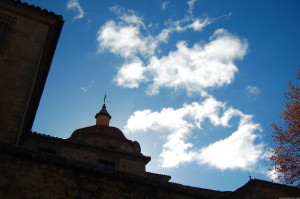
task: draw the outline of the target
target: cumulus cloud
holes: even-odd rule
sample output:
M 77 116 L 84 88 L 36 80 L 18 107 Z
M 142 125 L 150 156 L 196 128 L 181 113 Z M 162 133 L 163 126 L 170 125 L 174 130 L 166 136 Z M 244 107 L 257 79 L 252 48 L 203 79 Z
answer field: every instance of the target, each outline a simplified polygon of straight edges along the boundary
M 154 54 L 154 50 L 156 49 L 157 44 L 154 42 L 152 42 L 152 37 L 146 37 L 141 34 L 140 30 L 138 25 L 130 24 L 132 25 L 126 25 L 116 24 L 116 22 L 111 20 L 105 23 L 98 32 L 98 35 L 97 39 L 99 43 L 98 51 L 103 52 L 106 48 L 112 53 L 117 54 L 125 58 L 130 58 L 134 57 L 138 54 L 143 55 L 141 56 L 146 56 Z
M 112 12 L 116 14 L 119 20 L 111 20 L 106 22 L 99 30 L 97 34 L 98 48 L 98 52 L 103 52 L 104 50 L 108 50 L 112 53 L 119 55 L 126 59 L 127 58 L 131 58 L 137 56 L 150 56 L 155 54 L 158 49 L 160 43 L 168 43 L 169 35 L 175 32 L 182 32 L 191 29 L 195 31 L 201 31 L 215 19 L 203 18 L 185 17 L 181 20 L 173 21 L 169 20 L 167 23 L 167 27 L 162 29 L 157 35 L 150 34 L 147 28 L 151 27 L 151 24 L 147 25 L 143 22 L 143 18 L 139 16 L 137 12 L 117 6 L 114 6 L 109 8 Z M 166 6 L 168 2 L 163 2 L 163 5 Z M 193 2 L 192 1 L 188 4 L 192 6 Z
M 115 79 L 115 80 L 120 86 L 132 88 L 132 85 L 129 85 L 125 82 L 134 82 L 136 88 L 138 83 L 146 79 L 151 82 L 147 90 L 147 94 L 152 95 L 158 94 L 161 87 L 176 89 L 186 89 L 189 93 L 198 92 L 204 96 L 205 96 L 205 89 L 212 87 L 219 87 L 225 84 L 229 84 L 234 80 L 234 75 L 238 70 L 234 63 L 235 59 L 243 59 L 243 58 L 247 51 L 247 41 L 241 40 L 237 37 L 232 35 L 224 29 L 217 29 L 209 42 L 203 45 L 199 44 L 195 44 L 191 47 L 188 47 L 187 43 L 182 41 L 177 43 L 177 49 L 171 52 L 166 56 L 159 58 L 156 56 L 151 56 L 149 59 L 149 64 L 145 66 L 142 65 L 140 60 L 139 70 L 144 72 L 140 73 L 140 77 L 133 77 L 126 73 L 127 70 L 123 69 L 123 67 L 128 68 L 130 64 L 136 64 L 136 60 L 131 63 L 127 63 L 118 70 L 123 72 L 119 72 Z
M 260 130 L 260 125 L 252 122 L 251 116 L 240 113 L 240 122 L 237 130 L 228 137 L 224 139 L 211 144 L 208 146 L 201 149 L 198 157 L 201 164 L 202 163 L 206 163 L 217 168 L 222 170 L 227 169 L 234 169 L 238 168 L 249 169 L 258 161 L 263 150 L 263 144 L 254 144 L 254 140 L 258 138 L 258 135 L 253 133 L 256 130 Z
M 143 18 L 138 16 L 138 13 L 132 10 L 127 10 L 119 6 L 114 6 L 109 9 L 119 17 L 117 21 L 113 20 L 107 21 L 99 30 L 97 34 L 98 48 L 98 53 L 107 50 L 124 58 L 126 62 L 118 68 L 118 72 L 114 78 L 114 82 L 119 86 L 127 88 L 138 88 L 139 84 L 147 82 L 149 84 L 146 91 L 147 95 L 154 95 L 158 94 L 160 88 L 167 88 L 176 90 L 180 89 L 184 89 L 190 94 L 196 92 L 203 96 L 209 96 L 206 92 L 207 88 L 218 87 L 231 83 L 234 79 L 234 75 L 238 70 L 233 62 L 238 59 L 243 59 L 247 51 L 248 45 L 246 40 L 243 40 L 223 29 L 216 30 L 207 43 L 197 43 L 190 47 L 186 41 L 178 41 L 175 50 L 164 56 L 159 56 L 159 44 L 168 42 L 170 34 L 177 31 L 185 31 L 189 29 L 196 31 L 200 31 L 214 20 L 207 17 L 202 19 L 191 17 L 186 17 L 181 20 L 173 21 L 169 21 L 167 27 L 162 29 L 157 35 L 153 35 L 147 30 L 148 26 L 143 22 Z M 195 1 L 192 0 L 187 3 L 191 11 Z
M 128 120 L 125 129 L 125 133 L 132 133 L 145 132 L 152 130 L 167 135 L 167 138 L 160 154 L 161 167 L 175 167 L 181 164 L 195 161 L 199 164 L 206 164 L 219 169 L 250 169 L 258 160 L 262 153 L 262 144 L 254 142 L 259 138 L 260 125 L 253 122 L 251 115 L 245 115 L 240 111 L 231 107 L 227 108 L 225 103 L 218 101 L 211 96 L 201 103 L 195 102 L 191 104 L 184 104 L 182 108 L 177 109 L 169 108 L 164 108 L 159 112 L 148 110 L 136 111 Z M 199 148 L 195 147 L 191 141 L 192 137 L 191 134 L 196 131 L 201 134 L 202 124 L 206 119 L 215 126 L 220 126 L 225 128 L 230 126 L 229 121 L 234 117 L 238 117 L 240 121 L 236 131 L 232 132 L 230 136 L 224 139 L 219 140 L 207 146 L 203 146 Z
M 78 12 L 78 13 L 74 18 L 74 20 L 83 18 L 84 16 L 84 11 L 81 6 L 78 0 L 68 0 L 67 4 L 67 8 L 68 10 L 72 9 L 73 10 L 77 10 Z
M 118 85 L 129 88 L 138 88 L 140 82 L 142 81 L 146 81 L 146 77 L 144 77 L 144 73 L 145 69 L 141 60 L 137 58 L 134 59 L 130 61 L 132 62 L 123 64 L 121 68 L 119 70 L 114 80 L 117 84 Z
M 249 86 L 246 87 L 246 91 L 251 94 L 254 95 L 258 95 L 260 93 L 260 89 L 258 87 L 254 86 L 247 85 Z

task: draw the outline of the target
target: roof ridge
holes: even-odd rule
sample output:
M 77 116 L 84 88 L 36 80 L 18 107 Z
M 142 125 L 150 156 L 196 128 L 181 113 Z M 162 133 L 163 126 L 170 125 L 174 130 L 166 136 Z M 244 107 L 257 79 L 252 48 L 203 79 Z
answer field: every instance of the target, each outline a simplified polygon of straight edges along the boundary
M 168 176 L 170 175 L 161 174 L 152 172 L 146 171 L 146 173 L 158 175 L 164 176 Z
M 251 179 L 248 181 L 242 186 L 238 188 L 234 191 L 231 193 L 235 193 L 243 189 L 249 184 L 255 182 L 261 182 L 275 185 L 280 186 L 288 187 L 290 188 L 300 189 L 300 188 L 298 188 L 298 187 L 285 184 L 277 183 L 278 182 L 273 182 L 265 180 L 258 179 L 254 178 L 255 179 Z
M 5 0 L 8 1 L 24 6 L 28 8 L 37 10 L 38 11 L 42 12 L 46 14 L 48 14 L 55 17 L 59 18 L 60 20 L 64 20 L 63 19 L 62 15 L 56 14 L 52 11 L 48 11 L 47 9 L 43 9 L 39 6 L 37 6 L 32 4 L 26 3 L 28 2 L 23 2 L 20 0 Z

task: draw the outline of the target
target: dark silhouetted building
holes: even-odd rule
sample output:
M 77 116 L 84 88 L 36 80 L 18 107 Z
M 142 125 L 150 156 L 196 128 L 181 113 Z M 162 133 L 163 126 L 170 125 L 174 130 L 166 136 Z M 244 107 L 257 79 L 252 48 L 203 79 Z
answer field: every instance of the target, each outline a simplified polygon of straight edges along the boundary
M 247 184 L 233 192 L 223 192 L 187 186 L 169 182 L 171 177 L 166 175 L 151 173 L 145 170 L 147 164 L 151 158 L 142 154 L 140 144 L 136 141 L 128 140 L 120 129 L 108 125 L 111 118 L 104 103 L 101 110 L 96 114 L 96 124 L 92 126 L 76 129 L 68 139 L 64 139 L 31 132 L 33 122 L 50 67 L 55 50 L 64 21 L 61 16 L 35 6 L 16 0 L 0 0 L 0 136 L 0 198 L 16 199 L 49 198 L 106 198 L 183 198 L 187 199 L 204 198 L 261 198 L 300 197 L 300 192 L 298 188 L 273 183 L 259 180 L 250 180 Z

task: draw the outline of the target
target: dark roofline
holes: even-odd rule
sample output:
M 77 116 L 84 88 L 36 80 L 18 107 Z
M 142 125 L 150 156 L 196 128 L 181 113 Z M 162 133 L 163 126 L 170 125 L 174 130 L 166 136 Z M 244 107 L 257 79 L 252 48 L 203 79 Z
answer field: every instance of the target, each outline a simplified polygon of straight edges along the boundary
M 207 189 L 192 187 L 170 182 L 147 178 L 140 176 L 119 171 L 108 169 L 102 168 L 78 161 L 66 159 L 66 158 L 56 156 L 42 153 L 24 148 L 7 144 L 0 141 L 0 151 L 3 155 L 4 153 L 13 155 L 21 158 L 28 159 L 35 161 L 38 161 L 67 168 L 90 173 L 92 172 L 97 175 L 102 175 L 140 184 L 157 188 L 162 189 L 170 190 L 170 191 L 189 195 L 194 196 L 200 198 L 233 198 L 230 196 L 228 196 L 226 192 L 216 191 Z
M 49 11 L 46 9 L 42 9 L 41 7 L 33 5 L 34 4 L 28 4 L 27 2 L 23 2 L 20 0 L 5 0 L 7 1 L 14 2 L 12 3 L 18 4 L 25 7 L 36 10 L 37 11 L 39 11 L 43 13 L 48 14 L 48 15 L 57 17 L 57 18 L 62 20 L 63 22 L 63 18 L 62 15 L 55 14 L 53 11 Z
M 146 175 L 150 176 L 161 177 L 167 179 L 167 181 L 171 180 L 171 176 L 162 174 L 154 173 L 146 171 L 146 173 L 145 171 Z
M 300 192 L 300 189 L 296 187 L 284 184 L 277 183 L 263 180 L 257 179 L 250 179 L 246 184 L 241 187 L 240 187 L 231 193 L 233 194 L 237 193 L 241 191 L 250 185 L 254 183 L 258 183 L 256 182 L 268 184 L 280 187 L 284 187 L 292 189 L 299 190 Z
M 160 174 L 146 171 L 147 174 L 156 175 L 162 176 L 171 177 L 168 175 Z

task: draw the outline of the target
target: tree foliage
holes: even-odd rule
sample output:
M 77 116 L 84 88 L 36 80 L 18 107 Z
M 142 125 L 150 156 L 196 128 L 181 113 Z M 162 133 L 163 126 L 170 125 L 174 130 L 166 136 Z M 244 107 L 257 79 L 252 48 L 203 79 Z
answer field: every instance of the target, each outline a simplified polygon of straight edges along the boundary
M 271 128 L 271 137 L 274 143 L 274 146 L 271 150 L 271 154 L 268 158 L 271 162 L 270 167 L 274 168 L 277 175 L 278 180 L 287 184 L 294 184 L 298 186 L 300 185 L 300 90 L 299 86 L 300 76 L 300 71 L 296 71 L 297 79 L 297 84 L 290 82 L 288 83 L 289 87 L 289 91 L 284 93 L 284 109 L 282 110 L 280 115 L 281 121 L 276 123 L 272 123 Z

